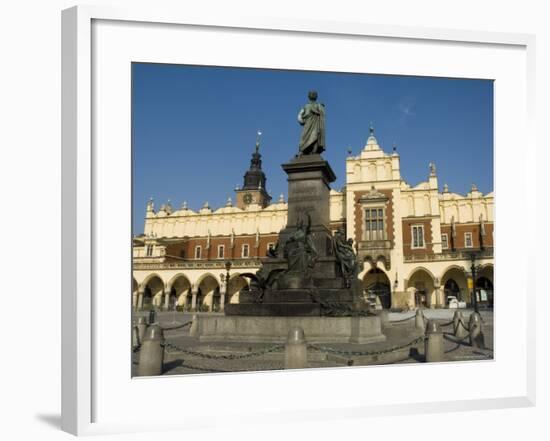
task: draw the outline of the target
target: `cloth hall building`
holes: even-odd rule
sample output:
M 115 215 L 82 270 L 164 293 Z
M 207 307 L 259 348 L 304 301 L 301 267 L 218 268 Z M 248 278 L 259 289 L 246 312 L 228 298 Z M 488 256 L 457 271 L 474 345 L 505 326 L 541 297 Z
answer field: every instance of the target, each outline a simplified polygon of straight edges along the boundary
M 430 165 L 425 182 L 412 187 L 402 179 L 400 172 L 400 157 L 396 152 L 386 153 L 380 148 L 371 126 L 367 143 L 358 155 L 346 158 L 346 183 L 342 191 L 330 190 L 330 226 L 333 231 L 343 227 L 348 237 L 353 239 L 361 266 L 359 277 L 363 284 L 365 296 L 385 308 L 408 309 L 419 307 L 439 308 L 447 306 L 451 297 L 470 305 L 474 289 L 478 304 L 493 306 L 493 193 L 481 194 L 474 185 L 466 196 L 451 192 L 445 185 L 440 193 L 435 165 Z M 196 311 L 222 311 L 225 304 L 239 302 L 239 292 L 248 289 L 248 281 L 239 274 L 253 272 L 260 268 L 261 258 L 277 243 L 278 233 L 286 225 L 287 205 L 283 196 L 273 201 L 268 193 L 257 141 L 249 169 L 245 172 L 243 186 L 236 189 L 235 204 L 229 199 L 225 206 L 213 209 L 206 203 L 197 212 L 184 205 L 176 210 L 167 202 L 156 211 L 152 199 L 147 205 L 143 235 L 133 237 L 133 273 L 132 304 L 135 309 L 159 308 L 166 309 L 179 308 Z M 231 262 L 229 282 L 225 278 L 227 261 Z M 475 256 L 475 281 L 472 276 L 472 252 Z

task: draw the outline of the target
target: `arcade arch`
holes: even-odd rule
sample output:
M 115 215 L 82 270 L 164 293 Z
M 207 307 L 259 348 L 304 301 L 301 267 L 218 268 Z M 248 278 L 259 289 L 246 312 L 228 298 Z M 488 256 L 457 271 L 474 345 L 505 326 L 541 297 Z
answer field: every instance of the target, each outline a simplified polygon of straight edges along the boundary
M 211 274 L 207 274 L 203 276 L 198 284 L 197 292 L 196 305 L 197 310 L 219 310 L 220 304 L 220 285 L 215 277 Z
M 368 300 L 371 301 L 377 297 L 378 297 L 383 308 L 387 309 L 391 307 L 391 284 L 389 279 L 385 272 L 376 267 L 377 268 L 372 268 L 363 276 L 363 288 Z
M 191 288 L 191 283 L 187 277 L 183 274 L 177 274 L 171 281 L 169 285 L 170 289 L 170 297 L 168 307 L 171 308 L 175 306 L 185 306 L 191 302 L 192 295 Z
M 453 266 L 446 269 L 441 278 L 441 285 L 443 289 L 443 298 L 445 306 L 449 305 L 447 299 L 451 296 L 456 297 L 458 301 L 468 302 L 469 298 L 469 293 L 466 274 L 464 268 L 457 266 Z
M 428 270 L 422 267 L 414 270 L 408 279 L 406 288 L 415 288 L 414 301 L 416 307 L 429 307 L 436 304 L 435 291 L 435 279 L 432 273 Z
M 162 299 L 164 291 L 164 283 L 158 275 L 154 274 L 144 281 L 144 286 L 142 304 L 140 309 L 147 309 L 151 307 L 161 307 Z
M 236 274 L 232 276 L 231 275 L 228 288 L 227 293 L 225 297 L 225 303 L 239 303 L 239 299 L 241 291 L 248 290 L 249 288 L 248 282 L 245 278 L 238 274 Z

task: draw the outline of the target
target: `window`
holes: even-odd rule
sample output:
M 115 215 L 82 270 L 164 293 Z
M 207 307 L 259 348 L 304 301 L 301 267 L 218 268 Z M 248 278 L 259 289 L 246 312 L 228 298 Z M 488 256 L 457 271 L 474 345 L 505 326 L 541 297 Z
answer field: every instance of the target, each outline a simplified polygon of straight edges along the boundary
M 225 248 L 224 245 L 219 245 L 218 248 L 218 253 L 217 257 L 220 259 L 223 259 L 224 257 L 224 252 Z
M 466 232 L 464 235 L 464 240 L 466 249 L 467 248 L 471 248 L 473 247 L 472 238 L 472 233 L 470 232 Z
M 443 249 L 447 249 L 449 248 L 448 243 L 448 234 L 445 233 L 441 235 L 442 240 L 442 247 Z
M 147 245 L 146 248 L 146 257 L 151 257 L 153 255 L 154 245 Z
M 270 242 L 270 243 L 267 244 L 267 249 L 268 251 L 276 249 L 275 248 L 275 244 Z
M 202 251 L 202 247 L 200 246 L 196 246 L 195 249 L 195 259 L 200 259 L 201 257 Z
M 425 247 L 424 240 L 424 226 L 422 225 L 415 225 L 417 226 L 412 226 L 412 248 L 423 248 Z
M 384 240 L 384 210 L 381 208 L 370 208 L 365 210 L 365 238 L 368 242 L 368 240 Z
M 242 247 L 242 252 L 241 254 L 243 258 L 245 258 L 249 257 L 249 245 L 247 244 L 243 244 Z

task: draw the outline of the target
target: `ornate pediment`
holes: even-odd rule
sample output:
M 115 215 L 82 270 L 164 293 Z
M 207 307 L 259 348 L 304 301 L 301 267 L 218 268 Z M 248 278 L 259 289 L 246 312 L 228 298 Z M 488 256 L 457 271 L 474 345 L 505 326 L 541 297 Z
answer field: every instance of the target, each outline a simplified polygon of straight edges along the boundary
M 384 194 L 376 190 L 374 186 L 372 186 L 371 190 L 366 194 L 360 197 L 359 202 L 361 203 L 376 202 L 383 201 L 387 201 L 388 197 Z

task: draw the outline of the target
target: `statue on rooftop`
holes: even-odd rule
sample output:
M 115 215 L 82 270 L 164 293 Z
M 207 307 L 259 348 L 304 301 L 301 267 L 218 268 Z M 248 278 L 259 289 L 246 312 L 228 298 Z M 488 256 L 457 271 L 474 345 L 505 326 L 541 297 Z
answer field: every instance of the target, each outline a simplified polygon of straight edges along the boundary
M 317 91 L 310 91 L 308 94 L 309 102 L 300 111 L 298 115 L 298 121 L 303 127 L 299 145 L 299 156 L 322 153 L 325 149 L 325 109 L 324 104 L 317 103 Z

